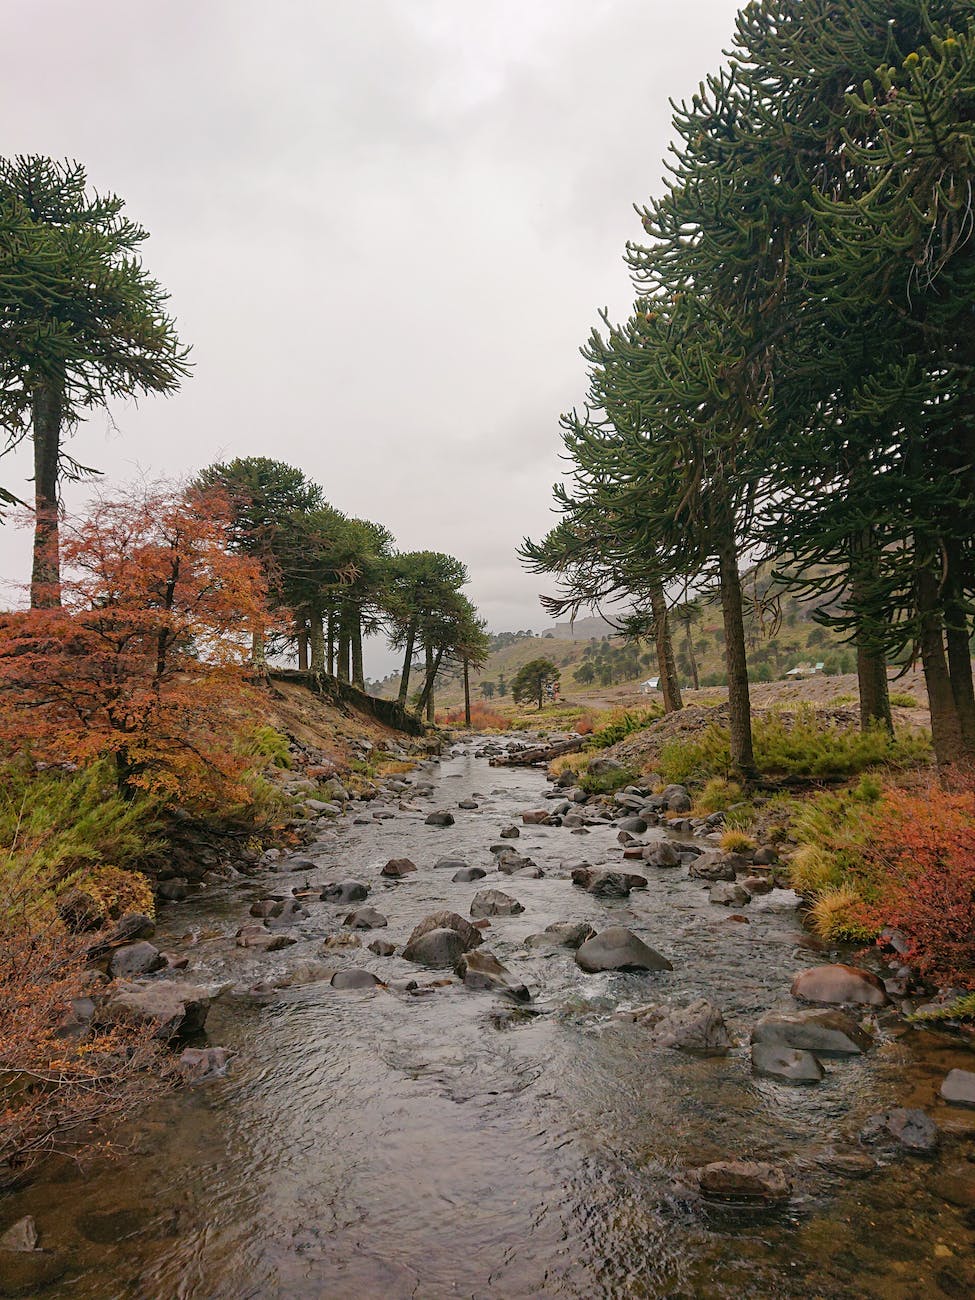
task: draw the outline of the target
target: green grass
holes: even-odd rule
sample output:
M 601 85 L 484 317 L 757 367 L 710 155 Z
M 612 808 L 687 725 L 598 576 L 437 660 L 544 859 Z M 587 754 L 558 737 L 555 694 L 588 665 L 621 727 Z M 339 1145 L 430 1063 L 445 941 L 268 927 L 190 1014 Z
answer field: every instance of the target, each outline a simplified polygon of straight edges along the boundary
M 606 748 L 649 726 L 663 715 L 662 707 L 654 706 L 644 710 L 614 710 L 605 723 L 596 727 L 588 740 L 587 748 L 592 749 Z
M 578 784 L 586 793 L 591 795 L 610 794 L 634 782 L 636 778 L 633 772 L 624 768 L 597 773 L 583 772 L 579 777 Z

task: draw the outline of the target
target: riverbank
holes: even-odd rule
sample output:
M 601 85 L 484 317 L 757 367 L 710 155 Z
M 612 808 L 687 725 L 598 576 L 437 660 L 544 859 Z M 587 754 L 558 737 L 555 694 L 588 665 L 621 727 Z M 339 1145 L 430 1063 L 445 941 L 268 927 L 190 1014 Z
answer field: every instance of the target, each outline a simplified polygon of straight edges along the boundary
M 883 1297 L 966 1293 L 972 1285 L 966 1253 L 973 1191 L 967 1162 L 975 1116 L 938 1096 L 948 1070 L 972 1063 L 971 1051 L 957 1036 L 909 1025 L 888 1002 L 847 1008 L 867 1046 L 846 1056 L 819 1056 L 825 1074 L 805 1086 L 755 1070 L 751 1040 L 757 1023 L 813 1008 L 788 992 L 801 972 L 852 953 L 816 942 L 797 922 L 797 897 L 771 878 L 745 905 L 716 901 L 715 886 L 738 883 L 691 874 L 715 849 L 703 835 L 647 824 L 645 790 L 639 808 L 571 800 L 538 770 L 487 766 L 505 739 L 466 740 L 449 755 L 379 781 L 376 794 L 314 819 L 315 837 L 294 854 L 268 858 L 249 876 L 214 884 L 162 909 L 153 943 L 187 962 L 184 971 L 147 977 L 146 984 L 193 980 L 212 994 L 203 1045 L 231 1052 L 227 1073 L 164 1100 L 131 1127 L 132 1154 L 66 1184 L 62 1165 L 3 1203 L 3 1225 L 31 1213 L 60 1278 L 35 1294 L 112 1295 L 260 1296 L 497 1294 Z M 446 911 L 485 925 L 483 943 L 532 1001 L 467 988 L 451 967 L 429 969 L 402 956 L 413 931 L 426 917 Z M 585 970 L 572 948 L 535 937 L 566 921 L 601 933 L 620 925 L 672 965 L 671 971 Z M 694 1185 L 694 1170 L 743 1159 L 777 1170 L 789 1191 L 755 1203 L 727 1203 Z M 720 1014 L 729 1040 L 724 1049 L 702 1054 L 664 1045 L 659 1014 L 703 1001 Z M 922 1108 L 939 1128 L 937 1146 L 918 1154 L 884 1132 L 867 1141 L 870 1118 L 900 1107 Z M 500 890 L 522 908 L 480 917 L 473 900 L 487 889 Z M 345 991 L 331 982 L 336 972 L 367 971 L 379 984 Z M 599 888 L 599 868 L 643 878 L 645 886 Z M 251 928 L 294 941 L 276 948 L 240 945 Z M 345 918 L 372 907 L 388 922 L 362 931 Z M 353 881 L 367 896 L 338 905 L 329 887 Z M 383 875 L 388 862 L 406 859 L 417 869 Z

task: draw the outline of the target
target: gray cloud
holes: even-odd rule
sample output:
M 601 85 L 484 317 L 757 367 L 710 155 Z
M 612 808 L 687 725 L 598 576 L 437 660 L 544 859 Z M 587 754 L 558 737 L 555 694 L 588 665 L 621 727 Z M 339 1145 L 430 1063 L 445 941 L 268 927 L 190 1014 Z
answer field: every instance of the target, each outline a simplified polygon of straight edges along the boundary
M 649 0 L 495 0 L 475 7 L 450 0 L 373 0 L 355 5 L 292 0 L 171 0 L 158 6 L 114 0 L 9 0 L 5 10 L 5 76 L 0 92 L 6 150 L 78 157 L 97 188 L 117 190 L 151 232 L 145 262 L 169 290 L 184 338 L 194 345 L 195 374 L 178 397 L 125 404 L 81 428 L 72 450 L 119 482 L 138 466 L 179 476 L 223 455 L 270 454 L 301 465 L 342 509 L 386 522 L 404 548 L 448 549 L 470 564 L 472 597 L 495 628 L 545 625 L 535 595 L 544 584 L 521 570 L 513 554 L 518 541 L 550 527 L 550 488 L 560 471 L 557 415 L 581 395 L 585 374 L 578 350 L 602 304 L 622 313 L 630 296 L 621 251 L 640 231 L 631 207 L 657 191 L 671 128 L 668 97 L 688 95 L 716 63 L 731 34 L 736 0 L 691 0 L 682 7 Z M 26 537 L 0 529 L 0 570 L 10 577 L 26 576 Z M 22 456 L 4 474 L 26 479 L 30 468 Z

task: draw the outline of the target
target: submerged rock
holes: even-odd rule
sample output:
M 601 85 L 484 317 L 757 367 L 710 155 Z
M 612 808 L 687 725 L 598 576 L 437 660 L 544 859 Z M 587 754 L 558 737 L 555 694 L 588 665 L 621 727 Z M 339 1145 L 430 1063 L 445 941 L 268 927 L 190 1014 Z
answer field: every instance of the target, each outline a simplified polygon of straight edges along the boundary
M 824 1076 L 826 1071 L 812 1052 L 771 1043 L 754 1043 L 751 1050 L 752 1071 L 756 1074 L 793 1083 L 818 1083 Z
M 343 990 L 373 988 L 382 984 L 381 979 L 370 971 L 360 968 L 349 968 L 334 972 L 330 982 L 333 988 Z
M 664 957 L 652 949 L 627 928 L 615 925 L 606 929 L 582 944 L 576 951 L 575 960 L 584 971 L 591 973 L 608 970 L 673 970 L 672 964 Z
M 975 1072 L 968 1071 L 958 1068 L 951 1069 L 941 1085 L 940 1094 L 943 1099 L 952 1104 L 970 1107 L 975 1107 Z
M 875 1144 L 896 1145 L 911 1151 L 920 1153 L 933 1151 L 939 1144 L 939 1133 L 936 1124 L 924 1111 L 914 1108 L 895 1107 L 869 1118 L 860 1133 L 861 1142 Z
M 701 1053 L 719 1053 L 728 1050 L 733 1044 L 721 1011 L 705 999 L 698 999 L 682 1009 L 653 1005 L 626 1013 L 626 1017 L 648 1029 L 651 1042 L 656 1046 Z
M 186 1083 L 197 1084 L 226 1074 L 231 1054 L 227 1049 L 220 1047 L 209 1047 L 207 1048 L 186 1048 L 179 1057 L 178 1066 L 179 1071 Z
M 456 871 L 451 878 L 452 882 L 465 883 L 474 881 L 485 877 L 487 873 L 483 868 L 475 866 L 465 866 Z
M 523 1003 L 531 1000 L 531 994 L 525 985 L 519 981 L 490 953 L 483 950 L 476 950 L 460 956 L 455 969 L 467 988 L 488 990 L 501 993 Z
M 792 1190 L 791 1182 L 784 1169 L 767 1163 L 738 1160 L 714 1162 L 691 1172 L 702 1194 L 712 1198 L 733 1201 L 756 1201 L 775 1202 L 788 1199 Z

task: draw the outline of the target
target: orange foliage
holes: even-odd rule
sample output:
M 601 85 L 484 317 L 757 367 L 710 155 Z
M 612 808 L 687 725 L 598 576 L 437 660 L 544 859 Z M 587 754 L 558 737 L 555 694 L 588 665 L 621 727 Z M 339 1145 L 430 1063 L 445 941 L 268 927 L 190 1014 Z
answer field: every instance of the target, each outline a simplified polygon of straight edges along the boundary
M 975 988 L 975 791 L 948 794 L 933 788 L 926 796 L 891 790 L 871 820 L 873 824 L 864 857 L 878 887 L 878 899 L 867 907 L 869 922 L 876 928 L 890 925 L 902 931 L 911 946 L 907 957 L 925 977 L 937 983 Z
M 510 718 L 491 709 L 481 702 L 471 702 L 471 728 L 476 731 L 493 730 L 506 730 L 510 728 L 511 722 Z M 466 726 L 463 706 L 437 714 L 438 725 L 462 728 Z
M 574 727 L 574 731 L 580 735 L 591 735 L 595 727 L 594 717 L 590 714 L 585 714 L 579 718 Z
M 218 741 L 228 714 L 243 701 L 248 628 L 264 617 L 262 576 L 256 560 L 227 552 L 230 507 L 220 496 L 149 491 L 97 502 L 88 517 L 64 528 L 62 545 L 64 607 L 0 614 L 0 743 L 8 752 L 24 746 L 37 761 L 82 763 L 107 753 L 116 761 L 120 785 L 169 794 L 191 794 L 216 776 L 233 779 L 243 764 Z
M 92 939 L 68 934 L 54 917 L 41 917 L 26 902 L 32 891 L 18 889 L 7 875 L 0 886 L 0 921 L 4 936 L 0 948 L 0 1186 L 5 1168 L 15 1174 L 50 1152 L 107 1149 L 104 1138 L 109 1120 L 114 1123 L 155 1094 L 171 1069 L 149 1029 L 123 1022 L 96 1029 L 72 1016 L 72 1002 L 87 993 L 86 948 Z

